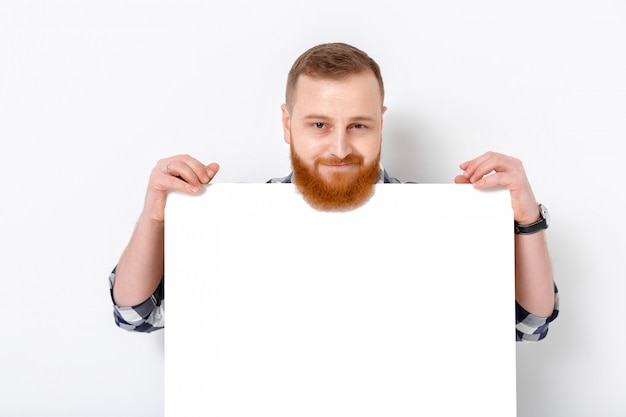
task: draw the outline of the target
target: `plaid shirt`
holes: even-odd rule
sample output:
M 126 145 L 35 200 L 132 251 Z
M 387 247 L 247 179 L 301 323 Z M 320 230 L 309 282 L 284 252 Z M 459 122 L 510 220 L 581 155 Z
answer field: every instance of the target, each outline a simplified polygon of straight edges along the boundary
M 164 328 L 164 277 L 158 287 L 150 298 L 138 305 L 130 307 L 118 307 L 113 300 L 113 308 L 115 323 L 121 328 L 131 331 L 147 333 Z M 559 303 L 558 290 L 555 284 L 555 307 L 550 317 L 541 317 L 531 314 L 516 302 L 516 341 L 538 341 L 544 338 L 548 332 L 549 325 L 559 314 Z M 389 176 L 385 169 L 381 166 L 379 172 L 379 178 L 378 183 L 402 183 L 398 179 Z M 266 183 L 291 183 L 292 173 L 287 176 L 279 178 L 272 178 Z M 113 289 L 116 268 L 114 268 L 109 277 L 111 299 L 113 299 Z

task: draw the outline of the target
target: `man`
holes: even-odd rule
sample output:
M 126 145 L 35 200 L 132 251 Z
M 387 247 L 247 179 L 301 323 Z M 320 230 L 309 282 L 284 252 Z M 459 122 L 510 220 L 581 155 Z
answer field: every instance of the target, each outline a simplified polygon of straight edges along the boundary
M 273 179 L 267 182 L 292 182 L 310 205 L 320 210 L 352 210 L 367 202 L 374 190 L 374 183 L 400 182 L 389 175 L 380 164 L 384 107 L 384 88 L 379 65 L 362 51 L 342 42 L 315 46 L 300 56 L 293 65 L 288 76 L 285 102 L 282 106 L 282 122 L 285 141 L 290 147 L 293 172 L 286 177 Z M 116 324 L 129 330 L 149 332 L 163 327 L 163 307 L 164 211 L 168 190 L 196 194 L 218 173 L 218 163 L 203 164 L 189 155 L 179 155 L 159 160 L 151 173 L 143 210 L 130 240 L 110 278 Z M 516 228 L 515 243 L 516 274 L 517 340 L 534 341 L 545 338 L 549 324 L 558 315 L 558 298 L 545 237 L 546 214 L 537 203 L 521 162 L 512 157 L 492 152 L 488 152 L 459 166 L 463 173 L 455 178 L 456 183 L 470 183 L 479 190 L 498 185 L 506 187 L 510 193 Z

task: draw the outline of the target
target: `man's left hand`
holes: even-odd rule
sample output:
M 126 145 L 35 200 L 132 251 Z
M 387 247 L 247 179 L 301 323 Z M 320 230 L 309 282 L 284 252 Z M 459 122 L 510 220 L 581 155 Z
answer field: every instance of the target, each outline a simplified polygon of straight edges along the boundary
M 462 175 L 458 175 L 455 179 L 456 184 L 466 184 L 470 183 L 477 189 L 482 189 L 498 185 L 506 187 L 510 192 L 515 221 L 524 225 L 533 223 L 539 219 L 539 209 L 522 163 L 520 159 L 494 152 L 488 152 L 472 160 L 460 164 L 460 168 L 464 171 Z

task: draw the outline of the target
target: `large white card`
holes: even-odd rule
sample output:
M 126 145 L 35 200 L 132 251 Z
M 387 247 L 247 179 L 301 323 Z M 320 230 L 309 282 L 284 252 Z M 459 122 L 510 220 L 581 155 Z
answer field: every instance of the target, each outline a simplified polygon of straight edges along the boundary
M 167 308 L 165 335 L 165 411 L 167 417 L 194 416 L 228 417 L 441 416 L 516 416 L 514 305 L 514 240 L 510 199 L 506 190 L 478 191 L 467 185 L 379 184 L 371 201 L 355 211 L 338 213 L 318 212 L 307 205 L 291 184 L 212 184 L 200 196 L 170 195 L 166 206 L 165 261 Z

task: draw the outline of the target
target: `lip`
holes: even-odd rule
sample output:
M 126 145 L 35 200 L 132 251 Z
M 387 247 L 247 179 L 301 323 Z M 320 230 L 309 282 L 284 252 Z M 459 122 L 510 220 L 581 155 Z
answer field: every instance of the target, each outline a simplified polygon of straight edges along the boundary
M 346 163 L 342 164 L 321 164 L 319 165 L 330 169 L 335 169 L 339 170 L 352 168 L 357 166 L 357 164 L 353 163 Z

